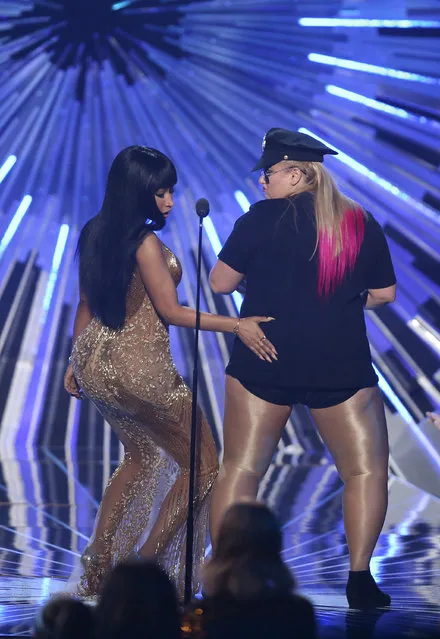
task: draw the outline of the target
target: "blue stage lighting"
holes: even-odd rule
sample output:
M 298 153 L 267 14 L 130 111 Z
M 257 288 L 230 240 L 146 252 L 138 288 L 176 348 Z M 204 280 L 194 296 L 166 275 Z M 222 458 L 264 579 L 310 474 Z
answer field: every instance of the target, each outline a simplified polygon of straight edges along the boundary
M 393 195 L 415 208 L 426 217 L 435 223 L 440 224 L 440 215 L 411 196 L 403 191 L 398 187 L 365 166 L 333 145 L 319 136 L 302 126 L 298 131 L 311 135 L 326 144 L 338 151 L 338 155 L 333 157 L 350 167 L 360 174 L 366 177 Z
M 4 163 L 0 168 L 0 185 L 4 179 L 17 161 L 17 157 L 13 155 L 10 155 L 6 160 Z
M 313 62 L 357 71 L 385 76 L 397 79 L 434 85 L 440 84 L 440 79 L 419 74 L 362 62 L 315 53 L 308 53 L 308 59 Z
M 215 255 L 219 254 L 222 248 L 222 244 L 219 237 L 211 218 L 207 217 L 204 221 L 205 230 Z M 238 311 L 240 310 L 243 300 L 242 296 L 237 290 L 232 293 L 233 300 Z
M 32 199 L 31 195 L 26 195 L 21 202 L 14 215 L 6 230 L 0 243 L 0 259 L 14 236 L 22 220 L 30 206 Z
M 133 0 L 126 0 L 114 4 L 112 5 L 112 9 L 113 11 L 117 11 L 127 7 L 133 4 Z
M 234 192 L 234 196 L 236 200 L 242 209 L 245 213 L 249 211 L 251 205 L 248 199 L 242 191 L 238 190 Z
M 58 275 L 59 270 L 66 245 L 70 229 L 69 225 L 63 223 L 60 228 L 58 237 L 52 260 L 51 272 L 50 273 L 43 301 L 43 310 L 46 314 L 49 308 Z
M 410 427 L 413 432 L 419 440 L 424 448 L 428 451 L 435 464 L 440 468 L 440 454 L 420 429 L 395 392 L 394 392 L 389 383 L 376 367 L 373 365 L 378 376 L 379 380 L 379 386 L 390 402 Z
M 367 28 L 398 28 L 402 29 L 425 28 L 440 28 L 440 21 L 436 20 L 408 20 L 372 19 L 325 18 L 319 18 L 303 17 L 298 20 L 298 25 L 309 27 L 344 27 Z
M 348 90 L 342 88 L 334 85 L 326 85 L 326 91 L 331 94 L 369 107 L 404 119 L 412 118 L 411 114 L 407 111 L 401 108 L 396 107 Z

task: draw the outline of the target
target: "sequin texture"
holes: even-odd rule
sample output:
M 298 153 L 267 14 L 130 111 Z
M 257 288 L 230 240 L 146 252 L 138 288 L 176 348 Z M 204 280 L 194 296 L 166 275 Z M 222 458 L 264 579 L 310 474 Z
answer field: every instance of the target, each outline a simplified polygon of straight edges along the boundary
M 78 592 L 85 597 L 99 594 L 103 579 L 117 562 L 139 551 L 140 556 L 156 557 L 182 593 L 184 574 L 186 516 L 187 512 L 192 394 L 175 368 L 171 355 L 168 328 L 156 312 L 136 268 L 127 294 L 127 315 L 123 329 L 118 331 L 106 328 L 96 317 L 78 337 L 72 351 L 72 364 L 75 375 L 84 393 L 96 406 L 122 442 L 125 452 L 124 458 L 108 483 L 96 519 L 94 533 L 82 557 L 83 573 Z M 217 452 L 210 428 L 202 413 L 198 410 L 198 440 L 195 496 L 194 575 L 198 575 L 204 557 L 208 518 L 209 495 L 218 470 Z M 181 266 L 176 257 L 166 246 L 161 245 L 169 268 L 177 287 L 181 279 Z

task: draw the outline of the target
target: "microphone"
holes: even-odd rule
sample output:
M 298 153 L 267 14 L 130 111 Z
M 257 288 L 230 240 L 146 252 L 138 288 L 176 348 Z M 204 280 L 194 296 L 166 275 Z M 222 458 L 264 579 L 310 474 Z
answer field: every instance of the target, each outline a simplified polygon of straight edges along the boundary
M 202 244 L 203 218 L 209 215 L 210 207 L 208 200 L 200 197 L 195 206 L 199 221 L 198 247 L 197 258 L 196 299 L 196 317 L 194 351 L 194 359 L 192 393 L 191 432 L 190 444 L 188 504 L 187 523 L 186 551 L 185 556 L 185 576 L 184 599 L 186 605 L 190 604 L 192 597 L 193 550 L 194 534 L 194 506 L 196 471 L 196 457 L 197 443 L 200 439 L 200 434 L 197 424 L 197 407 L 199 358 L 198 351 L 200 324 L 201 267 L 202 261 Z
M 198 199 L 195 206 L 197 215 L 201 218 L 203 218 L 209 215 L 210 211 L 210 206 L 208 200 L 205 198 L 201 198 L 199 199 Z

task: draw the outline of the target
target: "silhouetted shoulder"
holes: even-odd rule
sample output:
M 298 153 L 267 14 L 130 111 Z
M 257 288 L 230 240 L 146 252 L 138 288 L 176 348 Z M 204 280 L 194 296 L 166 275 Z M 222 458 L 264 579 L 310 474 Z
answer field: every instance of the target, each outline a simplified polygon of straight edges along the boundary
M 294 594 L 290 600 L 290 613 L 289 615 L 292 619 L 292 624 L 297 628 L 297 637 L 307 637 L 307 639 L 315 639 L 317 636 L 316 619 L 314 609 L 312 603 L 307 599 L 299 595 Z
M 314 611 L 313 606 L 309 600 L 299 595 L 292 595 L 292 603 L 298 610 L 306 615 L 308 615 L 312 618 L 314 618 Z

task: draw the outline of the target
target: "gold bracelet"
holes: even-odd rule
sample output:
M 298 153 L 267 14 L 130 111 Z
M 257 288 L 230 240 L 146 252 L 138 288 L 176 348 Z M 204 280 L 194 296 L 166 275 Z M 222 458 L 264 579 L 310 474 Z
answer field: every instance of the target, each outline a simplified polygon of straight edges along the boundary
M 233 333 L 236 335 L 240 334 L 239 333 L 240 321 L 240 317 L 237 322 L 237 323 L 233 329 Z

